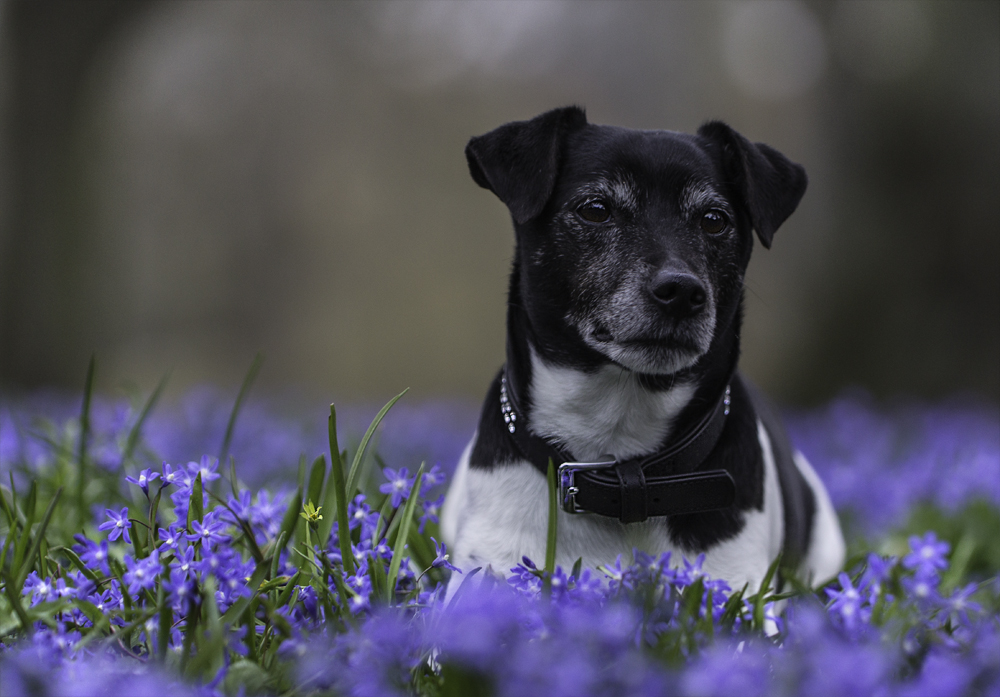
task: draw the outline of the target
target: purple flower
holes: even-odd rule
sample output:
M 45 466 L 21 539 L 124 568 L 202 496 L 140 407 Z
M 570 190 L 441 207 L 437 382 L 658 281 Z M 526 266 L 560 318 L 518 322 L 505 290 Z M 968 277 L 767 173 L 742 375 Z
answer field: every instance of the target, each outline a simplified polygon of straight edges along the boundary
M 867 622 L 870 611 L 862 607 L 862 597 L 860 593 L 853 585 L 850 578 L 845 572 L 841 572 L 838 577 L 842 590 L 825 589 L 826 594 L 832 601 L 828 607 L 828 611 L 832 617 L 836 617 L 848 632 L 852 632 L 863 623 Z
M 169 579 L 163 581 L 163 586 L 173 607 L 183 612 L 188 608 L 188 604 L 196 598 L 195 585 L 192 579 L 183 571 L 179 569 L 173 569 L 170 573 Z
M 969 627 L 970 624 L 969 612 L 978 613 L 982 612 L 982 607 L 978 604 L 968 599 L 978 590 L 978 583 L 971 583 L 960 589 L 956 589 L 952 595 L 945 600 L 943 604 L 953 622 Z
M 373 512 L 365 501 L 366 497 L 362 494 L 358 494 L 348 505 L 348 524 L 350 529 L 354 529 L 361 525 L 361 540 L 369 538 L 374 530 L 378 516 L 378 512 Z
M 440 509 L 443 504 L 445 496 L 443 494 L 433 501 L 423 501 L 423 513 L 419 519 L 419 525 L 418 532 L 423 535 L 425 527 L 428 522 L 435 523 L 439 523 L 439 517 Z
M 391 468 L 386 468 L 382 471 L 389 481 L 387 483 L 380 485 L 380 492 L 390 496 L 392 507 L 398 508 L 402 501 L 408 498 L 413 483 L 413 479 L 408 478 L 409 473 L 407 468 L 404 467 L 397 471 Z
M 431 538 L 434 545 L 435 557 L 431 565 L 432 568 L 445 568 L 454 571 L 462 572 L 448 561 L 449 557 L 445 543 L 438 543 L 435 538 Z
M 160 474 L 153 472 L 148 468 L 141 471 L 138 478 L 126 477 L 127 482 L 140 486 L 144 493 L 148 495 L 149 486 L 152 481 L 160 477 Z
M 171 465 L 164 462 L 163 466 L 161 482 L 164 487 L 175 483 L 183 488 L 190 488 L 190 479 L 186 470 L 180 467 L 176 470 L 172 469 Z
M 26 579 L 22 591 L 23 595 L 32 594 L 32 605 L 42 602 L 54 600 L 57 598 L 56 589 L 50 578 L 41 579 L 35 571 L 32 571 Z
M 108 541 L 103 539 L 100 543 L 91 541 L 79 533 L 73 537 L 81 544 L 73 545 L 73 550 L 79 555 L 81 560 L 90 568 L 100 570 L 106 575 L 110 575 L 110 569 L 108 563 Z
M 207 455 L 203 455 L 200 462 L 188 462 L 187 469 L 192 481 L 200 474 L 204 485 L 221 477 L 216 471 L 218 467 L 218 460 Z
M 182 540 L 186 539 L 186 535 L 183 528 L 179 527 L 175 522 L 167 528 L 159 528 L 158 532 L 158 536 L 162 543 L 162 546 L 168 549 L 176 549 Z
M 131 540 L 129 530 L 131 527 L 131 523 L 128 519 L 128 507 L 123 507 L 119 514 L 109 508 L 105 511 L 109 519 L 97 527 L 99 531 L 110 530 L 107 540 L 114 541 L 120 537 L 124 537 L 125 542 L 130 544 Z
M 212 513 L 205 516 L 204 522 L 200 522 L 194 519 L 191 523 L 192 534 L 185 535 L 188 540 L 194 542 L 201 542 L 203 546 L 207 546 L 227 542 L 232 538 L 221 533 L 225 528 L 225 524 L 221 521 Z
M 182 550 L 178 548 L 173 562 L 171 565 L 173 569 L 182 573 L 187 577 L 192 575 L 196 569 L 195 554 L 195 548 L 188 546 Z
M 439 485 L 443 484 L 446 480 L 446 473 L 440 468 L 438 464 L 434 464 L 424 475 L 421 484 L 421 496 L 426 496 L 430 490 Z
M 158 554 L 154 551 L 151 555 L 143 559 L 136 560 L 130 555 L 126 555 L 124 559 L 127 571 L 123 576 L 123 582 L 127 584 L 129 593 L 133 595 L 137 594 L 141 589 L 152 590 L 155 584 L 156 578 L 160 568 Z
M 904 577 L 901 582 L 908 595 L 920 605 L 926 607 L 939 604 L 942 600 L 938 591 L 939 580 L 934 570 L 928 571 L 919 570 L 913 577 Z
M 923 538 L 915 536 L 909 538 L 911 553 L 904 557 L 902 561 L 904 567 L 908 569 L 916 569 L 918 573 L 923 572 L 935 573 L 948 567 L 946 556 L 950 550 L 950 545 L 946 542 L 938 540 L 934 531 L 928 531 Z

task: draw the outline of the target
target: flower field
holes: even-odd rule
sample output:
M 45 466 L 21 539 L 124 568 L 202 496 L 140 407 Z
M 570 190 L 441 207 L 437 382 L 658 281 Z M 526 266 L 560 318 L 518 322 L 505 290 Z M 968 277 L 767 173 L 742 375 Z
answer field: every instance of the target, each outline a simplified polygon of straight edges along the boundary
M 814 590 L 789 579 L 780 590 L 751 594 L 701 573 L 699 559 L 653 557 L 638 549 L 609 568 L 553 567 L 553 554 L 504 570 L 467 570 L 457 593 L 446 600 L 443 587 L 452 570 L 436 521 L 450 471 L 475 424 L 478 406 L 453 402 L 391 403 L 382 409 L 315 409 L 245 401 L 247 382 L 236 397 L 202 389 L 171 405 L 158 405 L 160 390 L 126 400 L 34 394 L 0 403 L 0 695 L 425 695 L 1000 695 L 1000 410 L 980 403 L 876 405 L 862 395 L 846 396 L 814 411 L 787 415 L 789 431 L 826 482 L 844 523 L 851 557 L 843 574 Z

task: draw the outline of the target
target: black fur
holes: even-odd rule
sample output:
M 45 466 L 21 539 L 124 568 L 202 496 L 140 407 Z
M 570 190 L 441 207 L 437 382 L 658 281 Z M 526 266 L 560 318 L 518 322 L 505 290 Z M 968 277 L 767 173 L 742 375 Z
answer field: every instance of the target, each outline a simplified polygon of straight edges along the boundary
M 807 187 L 804 170 L 764 144 L 752 144 L 720 121 L 707 123 L 694 135 L 662 131 L 640 131 L 588 124 L 581 108 L 569 107 L 550 111 L 531 120 L 511 123 L 469 141 L 466 152 L 472 178 L 495 194 L 510 208 L 517 240 L 508 296 L 507 375 L 521 402 L 522 418 L 531 423 L 531 369 L 529 345 L 547 362 L 589 372 L 613 363 L 634 371 L 649 389 L 670 389 L 679 379 L 696 383 L 695 396 L 674 422 L 674 433 L 682 433 L 716 404 L 729 379 L 732 386 L 732 409 L 719 442 L 701 469 L 728 469 L 737 484 L 737 503 L 729 510 L 669 517 L 669 528 L 675 543 L 697 552 L 739 533 L 745 510 L 763 508 L 763 462 L 758 443 L 754 400 L 737 373 L 744 273 L 752 250 L 754 229 L 763 246 L 770 247 L 775 230 L 794 210 Z M 710 287 L 714 326 L 706 337 L 707 317 L 680 318 L 658 311 L 641 280 L 624 282 L 659 270 L 691 273 Z M 792 554 L 804 550 L 814 504 L 791 459 L 786 437 L 767 417 L 766 425 L 775 445 L 785 500 L 787 540 Z M 488 469 L 521 459 L 500 418 L 499 380 L 495 380 L 485 400 L 469 466 Z M 613 212 L 609 223 L 590 224 L 580 217 L 579 209 L 591 200 L 604 201 Z M 724 234 L 710 235 L 697 226 L 707 208 L 722 210 L 730 223 Z M 708 203 L 693 209 L 680 199 L 681 193 L 701 182 L 709 192 Z M 602 336 L 619 345 L 639 347 L 610 356 Z M 610 297 L 625 298 L 612 313 Z M 675 370 L 660 369 L 673 361 L 683 366 Z

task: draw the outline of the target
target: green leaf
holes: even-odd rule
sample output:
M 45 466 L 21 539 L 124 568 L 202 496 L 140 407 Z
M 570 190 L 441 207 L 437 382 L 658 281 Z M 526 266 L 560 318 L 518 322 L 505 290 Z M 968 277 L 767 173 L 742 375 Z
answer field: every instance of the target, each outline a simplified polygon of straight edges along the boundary
M 326 459 L 324 455 L 319 455 L 312 464 L 309 476 L 307 491 L 306 502 L 312 503 L 315 506 L 322 506 L 321 498 L 322 490 L 326 469 Z
M 279 595 L 275 605 L 279 608 L 285 606 L 288 602 L 303 572 L 297 571 L 287 582 L 285 586 Z
M 4 583 L 4 590 L 9 600 L 14 611 L 21 623 L 22 627 L 26 633 L 30 633 L 32 624 L 20 601 L 19 595 L 22 584 L 18 584 L 16 589 L 10 577 L 0 569 L 0 574 Z
M 334 468 L 340 470 L 340 479 L 343 479 L 343 459 L 335 451 L 331 449 L 331 476 L 326 478 L 322 498 L 323 519 L 319 523 L 317 528 L 318 534 L 318 543 L 324 550 L 329 542 L 334 523 L 337 519 L 337 488 L 336 484 L 337 478 L 333 473 Z
M 332 470 L 336 500 L 336 507 L 338 538 L 344 570 L 347 575 L 354 575 L 354 561 L 351 546 L 350 532 L 347 515 L 347 494 L 343 469 L 335 466 Z M 331 403 L 328 421 L 328 427 L 331 456 L 331 461 L 337 457 L 338 447 L 336 428 L 336 414 L 335 405 Z
M 79 520 L 81 525 L 87 521 L 88 517 L 87 505 L 84 496 L 86 484 L 88 480 L 86 456 L 90 432 L 90 413 L 96 367 L 96 356 L 92 354 L 89 362 L 86 376 L 83 400 L 80 419 L 80 434 L 76 462 L 77 486 L 77 504 Z
M 270 567 L 268 577 L 270 579 L 275 579 L 277 575 L 277 571 L 280 561 L 280 554 L 287 540 L 287 533 L 282 531 L 276 540 L 274 546 L 271 551 L 270 562 Z
M 277 540 L 283 540 L 282 547 L 294 534 L 300 519 L 299 513 L 302 506 L 302 488 L 299 487 L 289 503 L 282 521 Z M 280 554 L 281 547 L 274 549 L 273 554 Z
M 407 540 L 411 523 L 418 499 L 424 472 L 423 462 L 418 469 L 410 495 L 403 510 L 399 533 L 397 537 L 390 565 L 387 582 L 388 601 L 391 605 L 395 592 L 395 585 Z
M 172 622 L 172 610 L 170 605 L 167 601 L 165 588 L 161 577 L 160 583 L 157 584 L 157 604 L 159 608 L 158 636 L 157 649 L 157 658 L 160 663 L 165 663 L 167 654 L 167 650 L 170 640 L 170 633 Z M 168 567 L 164 564 L 164 573 L 166 573 Z
M 45 513 L 34 538 L 32 545 L 21 566 L 16 579 L 16 589 L 19 594 L 32 565 L 34 557 L 38 552 L 48 526 L 56 506 L 61 496 L 63 490 L 61 486 L 55 493 Z
M 259 352 L 254 358 L 245 376 L 232 409 L 227 425 L 218 460 L 220 464 L 225 462 L 228 454 L 234 430 L 235 424 L 245 398 L 258 373 L 263 362 L 263 356 Z
M 763 629 L 764 625 L 764 612 L 765 598 L 770 591 L 771 582 L 775 575 L 780 565 L 782 557 L 780 552 L 768 569 L 758 591 L 752 599 L 754 628 Z
M 24 505 L 24 511 L 25 519 L 21 533 L 18 537 L 15 546 L 15 552 L 12 569 L 19 570 L 25 559 L 31 537 L 31 530 L 34 523 L 34 517 L 36 509 L 37 497 L 37 480 L 33 479 L 30 486 L 28 495 Z M 16 590 L 20 593 L 20 585 Z
M 235 465 L 235 457 L 232 455 L 229 456 L 230 482 L 233 497 L 237 499 L 239 498 L 238 482 Z
M 187 527 L 189 532 L 193 534 L 192 522 L 196 520 L 200 523 L 203 521 L 204 511 L 204 497 L 201 471 L 199 472 L 195 479 L 189 501 L 187 520 Z
M 558 510 L 559 506 L 558 497 L 558 488 L 556 480 L 556 471 L 553 461 L 549 458 L 547 470 L 548 500 L 548 517 L 545 571 L 550 575 L 554 572 L 556 555 Z
M 93 570 L 86 566 L 75 552 L 68 547 L 60 546 L 52 549 L 52 553 L 59 552 L 65 555 L 89 580 L 98 585 L 100 580 Z
M 10 531 L 13 531 L 16 525 L 17 519 L 13 511 L 9 506 L 3 492 L 3 488 L 0 486 L 0 506 L 8 520 L 8 526 Z
M 361 465 L 370 441 L 375 431 L 391 407 L 408 392 L 409 388 L 407 388 L 390 400 L 379 412 L 369 426 L 360 444 L 351 466 L 348 478 L 346 490 L 348 497 L 353 497 L 355 491 L 359 483 L 362 479 Z M 331 440 L 332 448 L 335 441 Z

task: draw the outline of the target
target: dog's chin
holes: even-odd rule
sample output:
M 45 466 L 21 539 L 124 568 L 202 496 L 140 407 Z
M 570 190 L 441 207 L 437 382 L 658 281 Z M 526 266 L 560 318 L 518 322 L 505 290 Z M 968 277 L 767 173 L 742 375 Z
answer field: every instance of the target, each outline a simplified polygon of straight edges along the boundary
M 653 375 L 668 375 L 680 372 L 694 365 L 705 352 L 695 346 L 683 347 L 660 342 L 648 341 L 630 341 L 626 342 L 610 342 L 592 346 L 616 364 L 635 372 Z

